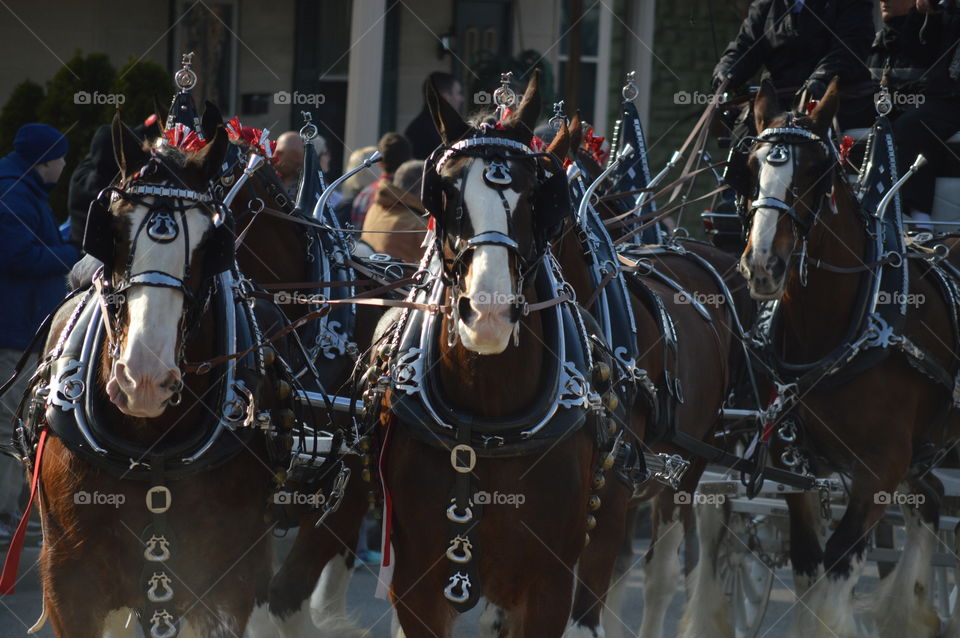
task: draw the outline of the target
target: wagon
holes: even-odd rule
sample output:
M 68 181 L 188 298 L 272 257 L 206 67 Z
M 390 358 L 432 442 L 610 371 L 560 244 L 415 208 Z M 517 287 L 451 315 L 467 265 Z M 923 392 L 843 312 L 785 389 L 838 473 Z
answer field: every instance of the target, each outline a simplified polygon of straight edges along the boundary
M 796 488 L 766 479 L 756 498 L 749 499 L 739 477 L 722 468 L 714 466 L 705 471 L 697 491 L 704 495 L 724 495 L 727 530 L 717 554 L 715 569 L 721 577 L 730 606 L 736 638 L 752 638 L 758 635 L 768 606 L 776 577 L 774 571 L 789 565 L 789 515 L 783 495 L 798 492 Z M 931 578 L 928 588 L 933 603 L 943 623 L 952 614 L 957 601 L 960 570 L 957 559 L 958 528 L 960 524 L 960 470 L 934 469 L 934 473 L 944 486 L 944 497 L 939 527 L 939 544 L 933 556 Z M 897 507 L 892 505 L 869 539 L 867 560 L 876 563 L 881 577 L 889 572 L 899 559 L 903 533 L 903 516 Z M 843 482 L 838 475 L 822 483 L 829 495 L 830 526 L 836 525 L 842 516 L 846 505 Z M 716 503 L 718 499 L 702 499 L 702 501 Z

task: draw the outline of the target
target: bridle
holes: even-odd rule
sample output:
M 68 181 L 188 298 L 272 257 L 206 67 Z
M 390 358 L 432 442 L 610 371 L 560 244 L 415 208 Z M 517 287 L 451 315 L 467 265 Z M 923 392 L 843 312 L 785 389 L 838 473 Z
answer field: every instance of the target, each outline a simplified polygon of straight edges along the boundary
M 554 220 L 540 219 L 545 207 L 560 209 L 563 217 L 569 214 L 570 208 L 562 209 L 562 203 L 556 200 L 561 189 L 565 196 L 569 197 L 565 171 L 551 153 L 536 152 L 525 144 L 509 138 L 487 134 L 489 127 L 483 127 L 478 135 L 461 140 L 447 147 L 438 148 L 427 161 L 424 168 L 422 199 L 425 208 L 434 219 L 437 254 L 443 255 L 444 244 L 449 244 L 454 257 L 443 259 L 442 281 L 453 289 L 452 307 L 458 308 L 462 291 L 459 282 L 474 251 L 481 246 L 499 246 L 505 248 L 515 262 L 517 277 L 517 293 L 522 292 L 525 280 L 535 276 L 542 264 L 549 240 L 556 234 L 558 225 Z M 447 194 L 439 172 L 452 158 L 467 157 L 486 161 L 483 178 L 485 184 L 496 192 L 501 202 L 508 232 L 482 231 L 469 237 L 463 237 L 464 221 L 469 218 L 464 195 L 470 165 L 464 169 L 459 177 L 460 186 L 456 189 L 455 232 L 449 236 L 443 223 L 446 208 L 443 196 Z M 534 229 L 534 239 L 529 251 L 524 252 L 515 238 L 513 211 L 505 194 L 506 189 L 512 186 L 514 179 L 510 169 L 510 161 L 532 161 L 538 180 L 536 192 L 531 197 L 531 211 Z M 525 313 L 519 295 L 514 295 L 512 307 L 516 318 Z M 548 158 L 554 164 L 554 171 L 548 175 L 538 158 Z
M 801 242 L 801 250 L 792 252 L 787 267 L 789 271 L 795 261 L 799 262 L 801 282 L 806 283 L 808 260 L 808 237 L 820 219 L 825 201 L 832 200 L 833 179 L 840 166 L 839 159 L 831 144 L 819 135 L 795 124 L 795 114 L 789 113 L 784 126 L 767 128 L 756 136 L 743 138 L 741 144 L 769 144 L 774 145 L 763 160 L 774 167 L 791 161 L 796 175 L 797 155 L 793 148 L 802 145 L 815 144 L 822 150 L 827 161 L 832 161 L 831 169 L 820 176 L 815 184 L 815 207 L 809 220 L 800 217 L 795 203 L 801 201 L 802 195 L 794 184 L 790 184 L 787 192 L 793 196 L 794 206 L 776 197 L 759 196 L 759 179 L 754 190 L 754 197 L 749 208 L 740 215 L 744 232 L 744 241 L 750 235 L 755 214 L 759 209 L 772 209 L 790 218 L 796 236 Z
M 189 336 L 199 325 L 212 296 L 214 276 L 233 267 L 233 233 L 228 212 L 222 202 L 210 194 L 181 187 L 171 179 L 147 183 L 142 181 L 143 176 L 156 174 L 160 166 L 170 170 L 155 152 L 146 166 L 135 174 L 128 184 L 105 188 L 90 206 L 87 231 L 84 238 L 84 250 L 105 264 L 94 276 L 93 283 L 99 293 L 108 345 L 107 351 L 112 359 L 118 359 L 121 346 L 116 337 L 120 313 L 125 302 L 125 293 L 137 287 L 165 288 L 179 291 L 184 296 L 184 307 L 180 322 L 180 342 L 178 362 L 183 360 L 183 351 Z M 132 271 L 138 245 L 144 236 L 156 244 L 170 244 L 182 238 L 184 249 L 183 277 L 160 270 Z M 192 274 L 189 228 L 186 214 L 198 207 L 209 214 L 213 226 L 211 235 L 208 239 L 201 292 L 197 295 L 186 286 Z M 116 260 L 111 207 L 122 200 L 148 209 L 134 233 L 122 271 L 117 278 L 113 270 Z

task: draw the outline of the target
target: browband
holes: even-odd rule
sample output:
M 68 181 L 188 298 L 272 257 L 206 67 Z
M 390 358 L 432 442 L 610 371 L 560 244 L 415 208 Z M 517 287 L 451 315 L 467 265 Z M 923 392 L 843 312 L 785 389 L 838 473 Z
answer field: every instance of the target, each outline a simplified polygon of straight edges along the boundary
M 202 203 L 210 203 L 214 201 L 214 197 L 209 194 L 200 193 L 189 189 L 175 188 L 150 184 L 134 184 L 128 185 L 123 191 L 125 194 L 146 195 L 151 195 L 163 197 L 170 197 L 190 200 Z
M 511 139 L 500 137 L 484 137 L 473 137 L 461 140 L 450 146 L 440 157 L 436 163 L 436 171 L 440 171 L 445 162 L 446 162 L 459 152 L 469 149 L 495 146 L 509 149 L 522 154 L 533 154 L 532 149 L 523 143 Z
M 761 142 L 770 143 L 781 142 L 780 137 L 799 137 L 811 142 L 816 142 L 825 150 L 829 153 L 829 146 L 819 135 L 809 130 L 798 127 L 772 127 L 764 130 L 757 135 L 754 139 Z

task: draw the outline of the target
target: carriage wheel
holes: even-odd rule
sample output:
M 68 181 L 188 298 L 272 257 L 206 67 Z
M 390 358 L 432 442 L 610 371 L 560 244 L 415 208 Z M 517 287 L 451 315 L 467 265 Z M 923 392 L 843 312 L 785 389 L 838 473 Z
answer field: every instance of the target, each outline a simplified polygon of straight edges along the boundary
M 937 565 L 933 567 L 932 576 L 932 590 L 933 602 L 942 621 L 946 622 L 952 615 L 958 602 L 958 596 L 960 588 L 960 563 L 956 566 L 950 567 Z M 939 532 L 941 547 L 954 548 L 954 532 L 941 529 Z
M 721 543 L 717 555 L 717 571 L 729 601 L 736 638 L 753 638 L 758 634 L 770 597 L 774 575 L 773 570 L 761 558 L 764 549 L 779 546 L 779 529 L 765 516 L 754 517 L 739 513 L 732 513 L 729 524 L 730 530 Z

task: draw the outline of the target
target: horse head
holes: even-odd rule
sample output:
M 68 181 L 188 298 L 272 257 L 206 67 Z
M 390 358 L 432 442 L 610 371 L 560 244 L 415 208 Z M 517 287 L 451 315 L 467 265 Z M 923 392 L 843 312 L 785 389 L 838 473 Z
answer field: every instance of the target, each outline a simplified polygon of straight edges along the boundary
M 431 84 L 426 87 L 426 102 L 443 142 L 424 167 L 423 204 L 434 219 L 437 240 L 442 248 L 452 288 L 451 300 L 456 310 L 458 335 L 466 348 L 478 354 L 498 354 L 505 350 L 524 310 L 524 283 L 531 283 L 549 242 L 570 212 L 565 173 L 556 158 L 566 156 L 570 136 L 565 124 L 545 153 L 532 150 L 533 130 L 542 108 L 537 73 L 533 73 L 519 107 L 505 122 L 472 124 L 464 121 Z
M 214 276 L 230 268 L 234 261 L 233 232 L 222 207 L 210 193 L 212 180 L 219 175 L 227 145 L 227 136 L 221 126 L 200 150 L 186 150 L 166 143 L 163 137 L 152 149 L 144 149 L 117 116 L 112 123 L 113 146 L 121 172 L 119 184 L 104 191 L 102 197 L 109 195 L 109 203 L 92 207 L 85 243 L 86 250 L 105 264 L 97 283 L 107 311 L 104 319 L 108 324 L 107 396 L 121 412 L 134 417 L 153 418 L 162 414 L 168 405 L 177 403 L 183 385 L 181 367 L 185 342 L 202 317 Z
M 755 98 L 754 109 L 757 136 L 747 139 L 753 143 L 747 161 L 753 192 L 747 203 L 744 224 L 747 231 L 747 243 L 740 261 L 740 271 L 748 279 L 751 295 L 756 299 L 779 299 L 783 294 L 788 275 L 799 249 L 803 248 L 810 231 L 816 223 L 824 207 L 828 207 L 838 163 L 829 141 L 828 133 L 838 105 L 838 82 L 834 79 L 824 96 L 809 115 L 781 112 L 774 87 L 766 80 Z

